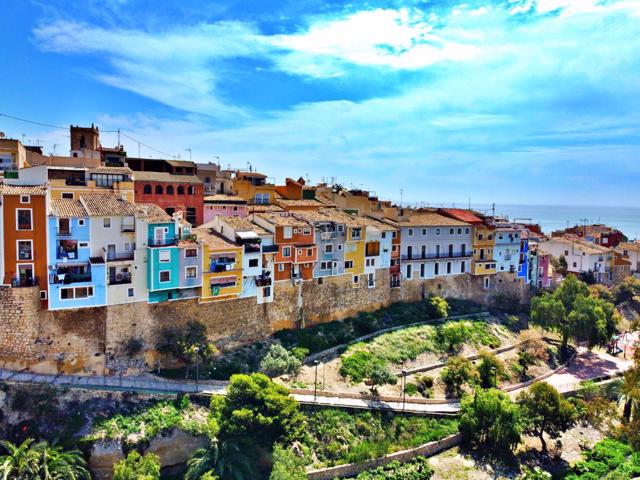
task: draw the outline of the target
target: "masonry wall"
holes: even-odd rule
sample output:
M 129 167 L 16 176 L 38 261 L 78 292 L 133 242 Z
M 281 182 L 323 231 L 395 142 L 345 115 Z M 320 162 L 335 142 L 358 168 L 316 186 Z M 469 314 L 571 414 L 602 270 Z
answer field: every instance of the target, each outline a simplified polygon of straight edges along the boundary
M 158 304 L 138 303 L 62 311 L 45 311 L 39 309 L 37 288 L 17 288 L 0 287 L 0 367 L 32 370 L 45 373 L 116 374 L 134 373 L 156 366 L 159 359 L 165 367 L 167 359 L 162 359 L 154 349 L 164 327 L 182 325 L 196 320 L 206 326 L 209 338 L 220 348 L 231 348 L 263 338 L 280 329 L 304 327 L 346 318 L 363 311 L 372 311 L 398 301 L 417 301 L 431 293 L 489 303 L 494 295 L 502 293 L 524 299 L 529 290 L 511 274 L 493 275 L 491 288 L 484 289 L 481 277 L 462 275 L 426 280 L 403 281 L 401 288 L 390 289 L 387 270 L 376 270 L 375 287 L 369 288 L 363 275 L 358 285 L 353 285 L 352 274 L 300 282 L 283 281 L 274 283 L 274 303 L 257 304 L 255 297 L 200 304 L 197 299 L 177 300 Z M 132 338 L 142 342 L 142 351 L 131 359 L 127 354 L 127 346 Z

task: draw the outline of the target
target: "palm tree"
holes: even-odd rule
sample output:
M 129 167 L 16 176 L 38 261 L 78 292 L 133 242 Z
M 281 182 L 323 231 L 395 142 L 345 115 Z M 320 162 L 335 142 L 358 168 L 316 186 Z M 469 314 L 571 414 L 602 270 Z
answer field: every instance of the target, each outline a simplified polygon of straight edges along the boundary
M 90 474 L 86 467 L 86 461 L 78 450 L 65 451 L 60 446 L 50 445 L 46 442 L 40 442 L 32 445 L 34 439 L 28 439 L 17 446 L 10 442 L 2 441 L 0 445 L 7 451 L 7 455 L 0 457 L 0 475 L 3 480 L 34 480 L 38 479 L 49 480 L 90 480 Z
M 198 449 L 188 461 L 187 464 L 187 470 L 184 477 L 184 480 L 199 480 L 204 475 L 215 468 L 219 455 L 219 451 L 217 443 L 213 441 L 208 448 L 204 448 Z
M 185 473 L 184 480 L 200 480 L 202 476 L 208 473 L 215 473 L 222 479 L 245 480 L 250 480 L 258 477 L 254 460 L 244 453 L 244 450 L 236 443 L 225 441 L 219 447 L 217 442 L 212 442 L 209 448 L 197 450 L 187 463 L 187 472 Z

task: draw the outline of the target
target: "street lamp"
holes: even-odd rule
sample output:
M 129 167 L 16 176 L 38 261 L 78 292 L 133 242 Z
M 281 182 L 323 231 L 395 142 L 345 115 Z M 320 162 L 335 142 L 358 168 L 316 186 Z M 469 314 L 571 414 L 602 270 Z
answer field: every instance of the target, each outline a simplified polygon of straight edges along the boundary
M 402 387 L 403 403 L 402 410 L 405 411 L 406 395 L 406 377 L 407 371 L 403 368 L 401 374 L 402 372 Z
M 317 389 L 318 371 L 318 366 L 319 362 L 318 360 L 314 360 L 315 370 L 314 390 L 314 404 L 317 400 Z
M 199 347 L 196 346 L 194 349 L 196 357 L 196 392 L 200 391 L 199 390 Z

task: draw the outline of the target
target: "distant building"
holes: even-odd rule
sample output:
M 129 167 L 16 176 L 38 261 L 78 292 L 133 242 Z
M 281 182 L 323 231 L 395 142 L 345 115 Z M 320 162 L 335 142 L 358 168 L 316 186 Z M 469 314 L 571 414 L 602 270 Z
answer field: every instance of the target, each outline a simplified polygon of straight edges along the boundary
M 239 196 L 235 196 L 220 194 L 213 195 L 204 196 L 204 223 L 208 223 L 218 216 L 231 217 L 238 217 L 245 218 L 248 214 L 248 210 L 247 201 L 243 198 Z
M 547 253 L 558 259 L 563 256 L 567 263 L 567 271 L 576 274 L 593 274 L 597 283 L 609 283 L 613 281 L 613 275 L 611 270 L 612 264 L 612 250 L 586 241 L 576 236 L 566 236 L 564 237 L 555 237 L 539 243 L 538 247 L 540 252 Z
M 622 242 L 615 247 L 615 251 L 623 256 L 623 258 L 630 260 L 630 273 L 636 275 L 640 272 L 640 242 Z

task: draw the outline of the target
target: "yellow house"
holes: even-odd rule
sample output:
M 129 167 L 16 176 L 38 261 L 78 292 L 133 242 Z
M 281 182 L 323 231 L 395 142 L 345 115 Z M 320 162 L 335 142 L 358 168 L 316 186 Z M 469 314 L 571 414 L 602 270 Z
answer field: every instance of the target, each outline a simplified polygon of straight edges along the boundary
M 345 234 L 344 257 L 344 273 L 353 275 L 354 285 L 366 279 L 362 278 L 365 271 L 366 231 L 366 224 L 355 217 L 342 212 L 335 212 L 333 215 L 340 218 L 340 220 L 344 225 L 346 230 Z
M 256 172 L 245 172 L 237 171 L 233 183 L 233 188 L 234 194 L 239 196 L 247 201 L 249 205 L 266 205 L 274 203 L 276 197 L 275 184 L 267 183 L 267 176 Z
M 203 249 L 202 282 L 200 297 L 201 302 L 217 301 L 237 298 L 242 292 L 242 246 L 225 238 L 210 227 L 210 222 L 194 229 L 197 238 Z
M 483 275 L 496 273 L 496 263 L 493 257 L 493 253 L 495 245 L 495 231 L 493 227 L 486 225 L 478 225 L 474 227 L 474 232 L 472 244 L 473 252 L 473 256 L 471 272 L 474 275 Z
M 7 172 L 7 178 L 16 178 L 12 175 L 20 168 L 24 168 L 27 164 L 26 155 L 26 150 L 19 140 L 12 139 L 0 138 L 0 177 L 4 176 L 5 172 Z

